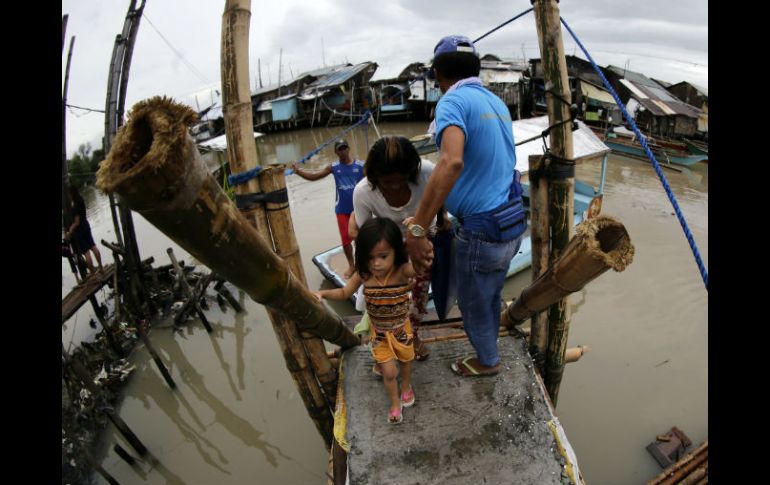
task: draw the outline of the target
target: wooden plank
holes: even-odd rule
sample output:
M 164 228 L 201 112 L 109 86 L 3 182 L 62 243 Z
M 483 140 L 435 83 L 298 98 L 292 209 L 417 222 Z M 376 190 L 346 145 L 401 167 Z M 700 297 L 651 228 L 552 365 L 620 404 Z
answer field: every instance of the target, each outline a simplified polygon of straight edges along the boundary
M 65 322 L 93 295 L 112 279 L 115 270 L 114 265 L 106 265 L 102 272 L 94 274 L 85 280 L 82 284 L 77 286 L 68 294 L 62 299 L 62 324 Z

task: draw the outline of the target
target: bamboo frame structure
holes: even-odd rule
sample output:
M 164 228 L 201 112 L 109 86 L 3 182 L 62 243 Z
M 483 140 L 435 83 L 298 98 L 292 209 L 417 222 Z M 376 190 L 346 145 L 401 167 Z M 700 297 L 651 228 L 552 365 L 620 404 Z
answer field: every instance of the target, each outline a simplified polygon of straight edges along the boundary
M 571 95 L 561 33 L 560 14 L 557 0 L 533 0 L 533 4 L 545 82 L 546 92 L 552 96 L 546 96 L 549 126 L 556 126 L 550 131 L 551 153 L 562 159 L 571 160 L 573 153 L 570 117 Z M 570 313 L 567 297 L 552 304 L 549 310 L 549 324 L 545 382 L 554 406 L 557 404 L 559 386 L 564 368 L 564 357 L 567 343 Z M 556 260 L 566 246 L 572 236 L 574 196 L 574 174 L 551 180 L 550 193 L 551 260 Z
M 249 36 L 250 0 L 226 0 L 222 21 L 221 54 L 221 72 L 225 128 L 229 164 L 232 173 L 240 173 L 254 169 L 259 165 L 256 147 L 253 141 L 253 118 L 249 82 L 248 40 Z M 336 374 L 329 361 L 322 342 L 317 339 L 303 340 L 295 322 L 281 313 L 268 308 L 268 313 L 285 360 L 309 413 L 319 430 L 327 447 L 331 446 L 333 438 L 333 405 L 336 394 Z M 298 251 L 290 216 L 276 214 L 271 217 L 276 227 L 270 227 L 264 206 L 256 203 L 253 207 L 241 209 L 247 220 L 251 222 L 268 246 L 280 255 L 290 256 Z M 242 195 L 259 193 L 262 184 L 258 178 L 253 178 L 246 183 L 235 187 L 236 194 Z M 288 267 L 294 267 L 300 285 L 307 286 L 300 260 L 296 259 Z M 325 393 L 319 385 L 319 379 L 324 385 Z M 269 183 L 272 179 L 268 176 L 265 181 Z M 282 180 L 273 184 L 286 183 Z
M 187 127 L 197 117 L 192 110 L 167 98 L 157 97 L 135 104 L 125 126 L 121 128 L 112 150 L 97 174 L 97 185 L 102 191 L 119 193 L 132 209 L 139 213 L 198 260 L 249 294 L 254 300 L 267 306 L 272 316 L 281 316 L 280 321 L 272 322 L 280 338 L 290 327 L 286 321 L 293 321 L 298 328 L 347 349 L 360 344 L 360 339 L 344 326 L 342 319 L 317 301 L 310 291 L 295 277 L 284 262 L 237 209 L 207 170 Z M 297 362 L 287 360 L 287 366 L 299 388 L 310 414 L 329 446 L 331 442 L 331 412 L 311 371 L 299 384 L 299 372 L 308 369 L 303 348 L 289 347 L 285 341 L 279 341 L 285 357 L 290 354 L 297 356 Z M 318 390 L 305 393 L 303 387 L 311 388 L 315 385 Z
M 298 243 L 295 236 L 289 203 L 265 202 L 265 211 L 271 232 L 276 253 L 286 261 L 293 274 L 307 287 L 307 282 L 301 260 Z M 313 371 L 321 384 L 330 408 L 334 410 L 337 391 L 337 371 L 330 361 L 326 354 L 326 350 L 321 340 L 306 332 L 301 332 L 300 344 L 306 349 Z M 264 170 L 259 174 L 260 184 L 267 193 L 273 193 L 286 190 L 286 185 L 283 166 L 274 166 Z

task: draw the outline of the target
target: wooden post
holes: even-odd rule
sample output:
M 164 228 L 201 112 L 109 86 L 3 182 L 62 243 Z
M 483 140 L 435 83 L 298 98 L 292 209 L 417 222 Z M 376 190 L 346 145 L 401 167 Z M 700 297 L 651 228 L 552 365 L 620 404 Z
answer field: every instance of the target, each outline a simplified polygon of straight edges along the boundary
M 101 395 L 101 389 L 97 387 L 88 371 L 77 359 L 73 359 L 66 351 L 62 343 L 61 348 L 65 366 L 69 366 L 73 370 L 74 374 L 81 382 L 88 391 L 95 397 Z M 147 452 L 146 448 L 115 411 L 105 411 L 106 415 L 113 423 L 119 431 L 140 456 L 145 456 Z
M 74 35 L 71 39 L 67 59 L 62 100 L 62 201 L 62 208 L 64 220 L 64 225 L 68 228 L 72 223 L 72 219 L 70 211 L 71 203 L 69 193 L 69 181 L 67 160 L 66 153 L 66 110 L 68 86 L 69 74 L 75 38 Z M 64 16 L 63 23 L 63 43 L 64 41 L 64 31 L 66 28 L 67 16 Z
M 531 155 L 529 159 L 530 205 L 530 223 L 532 254 L 532 282 L 536 280 L 549 268 L 550 236 L 548 206 L 549 185 L 547 176 L 536 173 L 544 167 L 542 156 Z M 548 312 L 537 312 L 531 319 L 530 352 L 533 356 L 535 365 L 541 376 L 545 375 L 545 361 L 548 338 Z
M 215 285 L 213 289 L 229 303 L 236 313 L 242 313 L 244 310 L 237 300 L 234 298 L 228 289 L 224 287 L 225 279 L 220 279 Z
M 211 333 L 213 330 L 201 308 L 197 300 L 197 297 L 191 289 L 186 279 L 185 274 L 175 257 L 172 248 L 168 248 L 167 252 L 177 275 L 177 279 L 184 293 L 188 299 L 186 306 L 188 306 L 194 310 L 201 320 L 208 333 Z M 177 316 L 175 323 L 179 324 L 186 313 L 183 308 Z
M 551 153 L 561 159 L 571 160 L 573 155 L 570 116 L 571 95 L 568 80 L 568 74 L 562 41 L 559 8 L 556 0 L 532 0 L 533 4 L 544 75 L 549 122 L 549 126 L 559 125 L 550 130 Z M 574 180 L 574 166 L 555 165 L 551 159 L 551 169 L 557 172 L 550 181 L 550 194 L 551 260 L 558 258 L 573 234 Z M 569 311 L 568 298 L 566 297 L 552 305 L 549 311 L 549 325 L 545 383 L 554 407 L 557 403 L 559 386 L 563 375 L 569 328 Z
M 104 153 L 109 153 L 118 129 L 122 124 L 123 112 L 128 81 L 128 74 L 135 40 L 145 1 L 143 0 L 139 8 L 135 8 L 137 0 L 131 0 L 125 19 L 122 32 L 116 38 L 109 70 L 105 114 Z M 131 212 L 120 200 L 116 202 L 110 194 L 110 205 L 118 243 L 125 249 L 126 265 L 128 269 L 129 279 L 127 299 L 134 312 L 145 313 L 149 300 L 146 296 L 141 281 L 142 275 L 141 262 Z
M 276 253 L 284 259 L 292 272 L 300 281 L 303 285 L 308 286 L 301 260 L 298 244 L 295 235 L 288 201 L 276 203 L 266 202 L 265 207 L 268 220 Z M 302 343 L 306 350 L 316 376 L 323 387 L 324 393 L 331 408 L 334 409 L 337 390 L 337 373 L 326 354 L 326 350 L 322 341 L 306 332 L 301 332 Z M 286 185 L 283 164 L 268 168 L 260 173 L 260 182 L 266 193 L 286 193 Z
M 137 332 L 141 339 L 145 345 L 153 360 L 159 369 L 163 377 L 169 386 L 173 389 L 177 387 L 167 368 L 155 350 L 150 341 L 146 332 L 145 326 L 147 320 L 139 319 L 136 324 Z

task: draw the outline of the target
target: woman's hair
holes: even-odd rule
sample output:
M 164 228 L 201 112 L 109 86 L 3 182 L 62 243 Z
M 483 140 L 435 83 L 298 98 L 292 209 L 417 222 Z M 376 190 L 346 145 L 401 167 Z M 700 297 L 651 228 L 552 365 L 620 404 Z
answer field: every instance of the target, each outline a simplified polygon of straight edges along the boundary
M 373 188 L 378 188 L 379 176 L 397 173 L 405 175 L 411 183 L 417 184 L 422 160 L 413 145 L 408 139 L 400 136 L 386 136 L 376 141 L 368 153 L 364 169 L 366 176 Z
M 476 55 L 465 52 L 454 52 L 441 55 L 434 60 L 431 68 L 438 72 L 441 76 L 449 81 L 456 81 L 470 77 L 478 76 L 480 72 L 480 60 Z
M 376 217 L 366 221 L 361 227 L 356 239 L 355 266 L 358 274 L 364 277 L 370 275 L 369 266 L 370 256 L 373 249 L 380 241 L 384 240 L 393 248 L 395 255 L 394 262 L 394 266 L 398 267 L 408 262 L 408 258 L 400 229 L 395 222 L 390 219 L 382 217 Z

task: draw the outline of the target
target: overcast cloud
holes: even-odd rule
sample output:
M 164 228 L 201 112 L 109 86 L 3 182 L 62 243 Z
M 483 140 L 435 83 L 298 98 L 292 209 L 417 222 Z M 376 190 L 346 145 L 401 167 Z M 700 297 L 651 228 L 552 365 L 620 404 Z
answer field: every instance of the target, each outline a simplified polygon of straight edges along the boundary
M 395 76 L 410 62 L 430 60 L 434 44 L 445 34 L 463 34 L 475 39 L 502 22 L 531 7 L 530 0 L 489 0 L 471 3 L 466 0 L 378 1 L 354 0 L 275 0 L 267 2 L 252 0 L 249 55 L 252 89 L 257 83 L 257 59 L 261 59 L 262 84 L 278 82 L 279 50 L 283 48 L 282 79 L 325 65 L 373 61 L 379 64 L 375 79 Z M 708 88 L 708 0 L 562 0 L 560 6 L 562 16 L 601 67 L 611 63 L 673 84 L 684 80 Z M 167 95 L 196 107 L 196 99 L 201 108 L 210 104 L 213 90 L 219 89 L 221 20 L 225 1 L 203 0 L 147 0 L 135 45 L 128 86 L 126 106 L 155 95 Z M 107 76 L 115 37 L 122 29 L 129 0 L 63 0 L 62 15 L 69 14 L 65 51 L 62 57 L 62 84 L 70 37 L 76 36 L 69 81 L 68 104 L 104 110 Z M 503 57 L 540 57 L 532 12 L 478 42 L 480 53 L 494 53 Z M 67 114 L 67 149 L 71 156 L 83 142 L 99 148 L 104 127 L 104 115 L 70 108 Z M 584 57 L 567 31 L 563 30 L 565 52 Z M 161 35 L 177 50 L 172 51 Z

